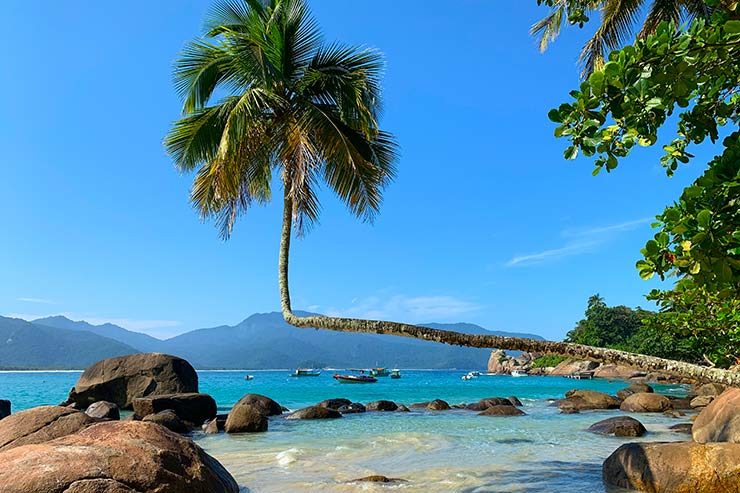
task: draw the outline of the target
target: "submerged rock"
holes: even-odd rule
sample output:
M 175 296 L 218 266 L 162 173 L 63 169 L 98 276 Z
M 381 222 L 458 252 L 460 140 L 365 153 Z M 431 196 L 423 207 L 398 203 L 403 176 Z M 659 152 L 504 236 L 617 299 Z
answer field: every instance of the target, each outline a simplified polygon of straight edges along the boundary
M 496 405 L 490 407 L 483 411 L 478 414 L 480 416 L 514 416 L 525 415 L 525 413 L 516 407 L 511 405 Z
M 334 398 L 332 399 L 328 399 L 321 402 L 317 404 L 317 406 L 337 410 L 342 407 L 351 405 L 353 403 L 349 399 L 341 398 Z
M 57 406 L 42 406 L 18 412 L 0 420 L 0 452 L 24 445 L 37 444 L 75 433 L 93 424 L 96 420 L 81 412 L 67 407 Z
M 392 401 L 384 400 L 380 400 L 378 401 L 371 402 L 366 405 L 366 411 L 394 411 L 398 409 L 398 405 Z
M 341 418 L 342 414 L 338 411 L 324 407 L 312 406 L 294 412 L 287 416 L 286 419 L 295 420 L 306 420 L 329 419 Z
M 147 396 L 198 392 L 198 377 L 193 367 L 184 359 L 160 353 L 141 353 L 106 359 L 98 362 L 87 368 L 78 379 L 70 395 L 67 403 L 76 403 L 80 408 L 84 408 L 97 401 L 108 401 L 116 404 L 123 409 L 131 409 L 133 399 Z
M 175 412 L 180 419 L 189 423 L 199 426 L 206 421 L 214 418 L 217 413 L 217 406 L 215 401 L 209 394 L 195 393 L 186 393 L 182 394 L 175 394 L 151 396 L 133 399 L 133 408 L 135 415 L 141 417 L 157 413 L 161 411 L 169 409 Z
M 740 388 L 730 388 L 724 392 L 706 407 L 694 421 L 692 434 L 694 441 L 699 443 L 722 442 L 728 442 L 740 444 Z
M 349 403 L 351 404 L 341 406 L 337 409 L 340 413 L 345 414 L 350 414 L 363 413 L 367 411 L 364 405 L 360 403 Z
M 407 482 L 406 480 L 398 478 L 390 478 L 385 476 L 379 475 L 373 475 L 365 477 L 351 480 L 350 482 L 361 482 L 384 483 L 390 483 Z
M 641 392 L 641 393 L 632 394 L 623 401 L 620 407 L 621 411 L 632 412 L 637 412 L 641 413 L 648 412 L 663 412 L 671 409 L 671 404 L 669 399 L 663 395 L 652 393 Z
M 605 460 L 602 470 L 603 478 L 606 483 L 623 488 L 658 493 L 740 493 L 740 445 L 724 443 L 710 444 L 700 444 L 693 442 L 677 443 L 629 443 L 621 446 Z
M 90 405 L 85 412 L 88 416 L 99 419 L 120 420 L 120 412 L 118 407 L 115 403 L 104 401 L 99 401 Z
M 644 435 L 647 431 L 641 422 L 633 418 L 626 416 L 619 416 L 606 419 L 593 424 L 586 431 L 606 435 L 613 435 L 619 437 L 639 437 Z
M 264 408 L 254 403 L 246 403 L 239 401 L 232 409 L 229 413 L 224 426 L 224 430 L 228 433 L 245 433 L 264 432 L 268 430 L 268 422 L 267 415 Z
M 110 421 L 96 424 L 80 432 L 42 444 L 21 446 L 0 453 L 0 484 L 4 493 L 48 493 L 52 492 L 91 493 L 238 493 L 239 487 L 233 478 L 220 463 L 191 441 L 152 423 L 132 421 Z

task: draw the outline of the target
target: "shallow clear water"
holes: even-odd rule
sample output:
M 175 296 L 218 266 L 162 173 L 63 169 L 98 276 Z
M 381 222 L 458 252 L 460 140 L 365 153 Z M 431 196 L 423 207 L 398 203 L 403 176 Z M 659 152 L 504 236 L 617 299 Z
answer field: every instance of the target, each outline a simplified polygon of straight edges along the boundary
M 516 395 L 524 402 L 525 417 L 484 417 L 468 411 L 393 413 L 367 413 L 326 421 L 287 421 L 278 417 L 271 419 L 269 433 L 248 435 L 206 435 L 194 433 L 193 438 L 232 472 L 246 492 L 326 491 L 331 492 L 370 491 L 428 492 L 543 492 L 595 493 L 608 491 L 601 482 L 601 462 L 622 443 L 635 440 L 603 437 L 583 431 L 592 423 L 621 412 L 609 411 L 564 415 L 548 405 L 548 398 L 560 398 L 571 388 L 586 388 L 613 393 L 625 386 L 625 382 L 600 380 L 578 381 L 554 377 L 484 377 L 462 382 L 463 371 L 404 371 L 401 379 L 380 378 L 378 384 L 341 384 L 331 379 L 331 371 L 319 377 L 290 378 L 287 371 L 250 372 L 256 379 L 244 381 L 245 372 L 199 371 L 201 391 L 213 395 L 224 413 L 245 393 L 254 392 L 270 396 L 292 410 L 337 396 L 364 403 L 383 398 L 406 404 L 439 398 L 455 403 L 475 401 L 483 397 Z M 22 373 L 0 372 L 0 398 L 11 398 L 14 410 L 63 401 L 79 373 Z M 650 431 L 642 440 L 665 441 L 685 438 L 666 429 L 679 421 L 663 415 L 636 415 Z M 352 479 L 372 474 L 403 478 L 409 482 L 388 485 L 346 483 Z M 686 393 L 682 386 L 657 386 L 659 392 L 678 395 Z

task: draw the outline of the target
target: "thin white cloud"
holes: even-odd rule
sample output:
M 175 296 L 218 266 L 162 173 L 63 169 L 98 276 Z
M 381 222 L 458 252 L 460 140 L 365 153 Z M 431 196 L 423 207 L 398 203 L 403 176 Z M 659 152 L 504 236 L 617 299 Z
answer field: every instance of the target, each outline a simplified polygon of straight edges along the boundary
M 29 297 L 18 297 L 20 298 L 16 298 L 16 300 L 21 302 L 39 304 L 55 305 L 58 303 L 57 302 L 50 300 L 41 298 Z
M 627 221 L 620 223 L 592 228 L 566 229 L 560 234 L 564 237 L 571 239 L 566 244 L 560 247 L 547 249 L 542 251 L 514 256 L 505 263 L 505 267 L 522 267 L 540 264 L 563 258 L 590 252 L 612 239 L 620 233 L 633 230 L 651 222 L 653 218 L 643 218 L 635 220 Z
M 474 302 L 448 295 L 410 296 L 399 294 L 387 297 L 375 296 L 353 299 L 350 307 L 342 309 L 331 309 L 327 311 L 327 315 L 336 316 L 355 317 L 373 319 L 386 319 L 399 320 L 411 323 L 417 323 L 435 321 L 450 321 L 464 315 L 481 310 L 482 306 Z

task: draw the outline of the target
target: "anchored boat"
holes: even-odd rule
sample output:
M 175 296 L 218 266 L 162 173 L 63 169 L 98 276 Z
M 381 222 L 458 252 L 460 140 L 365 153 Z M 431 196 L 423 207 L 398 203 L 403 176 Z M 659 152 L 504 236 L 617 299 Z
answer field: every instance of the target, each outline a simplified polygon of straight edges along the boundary
M 514 377 L 524 377 L 528 376 L 528 373 L 524 370 L 512 370 L 511 372 L 511 376 Z
M 293 377 L 316 377 L 321 375 L 321 369 L 298 368 L 290 375 Z
M 377 367 L 379 368 L 374 368 L 370 369 L 370 375 L 374 377 L 386 377 L 390 375 L 390 373 L 388 369 L 383 367 Z
M 394 369 L 390 371 L 390 375 L 389 375 L 391 379 L 397 379 L 401 378 L 401 374 L 399 369 Z
M 373 383 L 377 382 L 377 378 L 371 376 L 363 375 L 346 375 L 336 374 L 332 377 L 340 383 Z

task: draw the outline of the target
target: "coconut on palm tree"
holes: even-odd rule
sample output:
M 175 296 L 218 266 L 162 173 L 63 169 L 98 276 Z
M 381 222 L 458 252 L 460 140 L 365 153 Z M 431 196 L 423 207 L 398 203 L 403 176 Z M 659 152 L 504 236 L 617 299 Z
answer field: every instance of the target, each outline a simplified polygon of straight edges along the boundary
M 175 64 L 175 85 L 183 100 L 183 117 L 174 124 L 164 143 L 179 169 L 184 172 L 196 172 L 191 194 L 192 201 L 202 216 L 215 218 L 225 239 L 231 234 L 236 218 L 254 204 L 271 200 L 274 175 L 278 175 L 283 197 L 283 218 L 279 258 L 279 281 L 282 312 L 287 322 L 297 327 L 398 335 L 463 346 L 544 352 L 631 364 L 654 370 L 673 370 L 692 376 L 728 383 L 740 379 L 740 375 L 669 360 L 573 344 L 486 335 L 471 335 L 393 322 L 317 316 L 299 317 L 292 311 L 288 279 L 289 255 L 293 232 L 300 236 L 320 212 L 316 188 L 323 180 L 357 217 L 370 221 L 379 210 L 383 190 L 395 174 L 396 146 L 393 136 L 381 129 L 378 121 L 381 106 L 380 79 L 383 57 L 376 51 L 323 42 L 322 37 L 303 0 L 219 0 L 208 17 L 204 36 L 189 43 Z
M 600 24 L 596 31 L 583 47 L 579 59 L 585 76 L 602 67 L 610 52 L 632 41 L 638 21 L 643 20 L 637 35 L 643 37 L 654 32 L 663 21 L 670 22 L 677 26 L 683 21 L 687 21 L 697 17 L 708 17 L 712 12 L 705 0 L 621 0 L 550 0 L 551 10 L 548 15 L 534 24 L 529 32 L 540 37 L 540 50 L 545 51 L 550 43 L 556 39 L 560 32 L 562 25 L 568 20 L 569 14 L 573 9 L 577 9 L 584 14 L 593 10 L 600 14 Z

